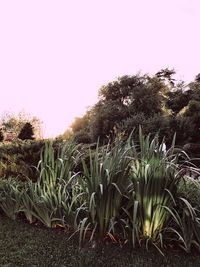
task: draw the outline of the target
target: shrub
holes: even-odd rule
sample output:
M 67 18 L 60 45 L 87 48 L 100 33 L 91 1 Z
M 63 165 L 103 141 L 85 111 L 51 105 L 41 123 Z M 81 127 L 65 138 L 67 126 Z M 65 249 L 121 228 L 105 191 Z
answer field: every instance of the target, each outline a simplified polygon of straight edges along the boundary
M 179 196 L 184 198 L 188 200 L 192 205 L 198 209 L 200 209 L 200 184 L 199 182 L 194 180 L 194 179 L 187 177 L 183 182 L 183 180 L 179 183 L 178 188 L 178 194 Z
M 14 220 L 16 219 L 17 215 L 21 210 L 22 204 L 22 199 L 23 189 L 21 184 L 17 181 L 10 178 L 7 180 L 2 180 L 0 184 L 0 207 L 8 217 Z
M 37 165 L 40 158 L 40 152 L 44 144 L 44 141 L 25 141 L 17 140 L 17 141 L 10 143 L 3 143 L 0 147 L 0 161 L 2 166 L 0 170 L 0 177 L 4 177 L 7 178 L 11 176 L 16 177 L 21 180 L 25 180 L 28 178 L 34 181 L 38 180 L 37 179 L 37 174 L 35 170 L 35 168 Z

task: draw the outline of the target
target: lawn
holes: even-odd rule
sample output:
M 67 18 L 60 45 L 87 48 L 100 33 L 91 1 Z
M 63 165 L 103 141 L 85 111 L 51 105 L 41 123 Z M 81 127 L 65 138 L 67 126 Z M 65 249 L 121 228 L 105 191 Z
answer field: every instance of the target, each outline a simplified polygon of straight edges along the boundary
M 35 266 L 50 266 L 48 267 L 55 266 L 63 267 L 78 266 L 131 266 L 139 267 L 144 266 L 151 267 L 174 266 L 188 267 L 193 266 L 197 267 L 200 266 L 200 256 L 193 252 L 192 254 L 186 254 L 179 251 L 168 251 L 164 257 L 156 251 L 152 251 L 148 252 L 142 249 L 138 250 L 132 250 L 128 248 L 121 248 L 117 245 L 111 244 L 105 244 L 101 247 L 93 248 L 88 245 L 79 250 L 77 238 L 67 241 L 68 235 L 61 229 L 49 229 L 42 227 L 38 227 L 19 221 L 20 220 L 13 221 L 2 215 L 0 217 L 0 267 Z

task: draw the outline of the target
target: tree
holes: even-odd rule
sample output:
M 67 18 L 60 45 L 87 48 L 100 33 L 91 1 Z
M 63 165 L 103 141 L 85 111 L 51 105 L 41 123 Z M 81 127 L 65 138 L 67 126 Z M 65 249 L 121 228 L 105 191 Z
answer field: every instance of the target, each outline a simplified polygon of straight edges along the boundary
M 4 139 L 3 131 L 0 129 L 0 141 L 1 143 Z
M 116 81 L 112 82 L 107 85 L 103 86 L 99 91 L 99 100 L 97 104 L 93 107 L 93 113 L 91 118 L 90 129 L 92 140 L 95 141 L 99 137 L 105 140 L 108 136 L 112 135 L 113 132 L 116 126 L 122 123 L 126 120 L 138 114 L 142 114 L 145 118 L 149 118 L 156 114 L 160 114 L 164 113 L 163 104 L 166 98 L 165 95 L 169 89 L 164 83 L 161 79 L 155 76 L 151 77 L 147 75 L 140 75 L 138 74 L 133 76 L 127 76 L 119 77 Z
M 40 139 L 42 138 L 42 123 L 40 119 L 35 116 L 29 116 L 31 115 L 24 113 L 26 112 L 21 112 L 16 115 L 15 115 L 11 113 L 4 113 L 1 117 L 0 121 L 0 125 L 3 130 L 6 133 L 11 132 L 14 134 L 12 135 L 18 136 L 19 134 L 26 122 L 29 122 L 33 127 L 34 134 L 35 138 Z
M 161 69 L 160 71 L 155 74 L 155 76 L 156 76 L 167 83 L 172 87 L 174 87 L 175 83 L 176 80 L 173 78 L 171 77 L 176 74 L 176 71 L 174 69 L 164 68 L 166 69 Z
M 76 141 L 79 143 L 86 143 L 86 144 L 91 142 L 90 129 L 91 109 L 90 111 L 89 109 L 83 117 L 76 117 L 74 121 L 71 126 L 72 132 L 74 136 L 75 141 Z
M 168 99 L 167 98 L 166 104 L 169 109 L 171 109 L 173 114 L 176 115 L 185 107 L 187 106 L 191 98 L 191 92 L 188 90 L 184 90 L 184 85 L 182 88 L 180 87 L 173 91 L 169 91 L 167 95 Z
M 196 75 L 195 80 L 196 83 L 200 83 L 200 73 Z
M 73 133 L 71 129 L 67 129 L 64 133 L 59 135 L 55 137 L 55 139 L 60 140 L 69 140 L 71 137 L 72 139 Z
M 89 113 L 80 118 L 76 118 L 72 126 L 72 130 L 74 134 L 80 142 L 95 142 L 99 137 L 101 142 L 107 142 L 116 133 L 120 132 L 128 136 L 135 127 L 135 134 L 140 124 L 143 128 L 143 132 L 147 134 L 150 132 L 154 134 L 158 131 L 161 137 L 166 136 L 166 143 L 170 143 L 175 132 L 177 133 L 176 145 L 183 145 L 187 142 L 200 142 L 200 73 L 196 76 L 195 80 L 187 85 L 182 81 L 178 81 L 172 77 L 176 71 L 168 69 L 164 69 L 152 76 L 139 74 L 132 76 L 123 76 L 101 87 L 99 91 L 99 101 L 91 108 Z
M 27 139 L 32 140 L 34 139 L 33 125 L 32 127 L 31 123 L 28 122 L 26 123 L 25 124 L 21 130 L 18 136 L 19 139 L 24 140 L 29 140 Z

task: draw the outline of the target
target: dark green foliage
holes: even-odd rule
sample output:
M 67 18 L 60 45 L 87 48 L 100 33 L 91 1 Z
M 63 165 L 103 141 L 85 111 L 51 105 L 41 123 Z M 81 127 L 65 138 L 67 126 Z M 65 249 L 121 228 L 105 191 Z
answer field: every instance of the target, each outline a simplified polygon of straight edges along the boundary
M 164 114 L 162 101 L 166 101 L 164 95 L 168 89 L 162 80 L 155 76 L 151 77 L 147 75 L 142 75 L 138 74 L 133 76 L 126 76 L 120 77 L 116 80 L 100 88 L 99 93 L 99 101 L 81 118 L 76 118 L 74 122 L 71 126 L 72 130 L 75 135 L 78 142 L 88 143 L 89 142 L 96 142 L 99 137 L 101 142 L 107 142 L 115 132 L 116 126 L 119 130 L 119 125 L 124 123 L 127 120 L 132 118 L 138 114 L 142 114 L 145 119 L 155 116 L 157 114 Z
M 184 91 L 184 87 L 180 87 L 182 88 L 177 88 L 177 90 L 173 91 L 169 91 L 167 95 L 168 97 L 168 99 L 166 103 L 167 107 L 172 110 L 175 115 L 179 113 L 184 107 L 188 105 L 189 101 L 190 101 L 191 95 L 190 91 Z
M 133 130 L 133 136 L 136 141 L 138 138 L 139 126 L 141 126 L 143 130 L 144 133 L 147 134 L 151 133 L 153 137 L 157 132 L 161 138 L 161 140 L 164 135 L 165 137 L 165 142 L 169 145 L 173 137 L 174 133 L 173 129 L 171 129 L 170 125 L 172 122 L 172 117 L 170 116 L 164 116 L 161 114 L 155 114 L 152 116 L 148 118 L 147 119 L 143 113 L 139 113 L 137 114 L 132 116 L 128 118 L 121 123 L 117 125 L 117 128 L 122 132 L 125 137 L 128 137 Z
M 78 117 L 76 118 L 71 126 L 72 131 L 74 135 L 74 138 L 77 143 L 81 143 L 86 144 L 91 143 L 90 128 L 91 111 L 89 110 L 88 110 L 85 115 L 81 118 Z
M 74 140 L 78 143 L 87 144 L 91 143 L 91 139 L 90 134 L 86 132 L 83 130 L 81 130 L 74 134 Z
M 0 147 L 0 160 L 1 164 L 0 173 L 0 177 L 6 177 L 13 176 L 23 180 L 28 178 L 34 181 L 37 180 L 37 173 L 35 168 L 37 165 L 40 158 L 40 152 L 44 144 L 44 141 L 21 141 L 20 140 L 10 143 L 3 143 Z
M 158 73 L 157 71 L 156 76 L 160 78 L 160 79 L 168 82 L 173 86 L 174 86 L 175 79 L 171 77 L 177 72 L 173 69 L 169 69 L 167 68 L 165 69 L 161 69 Z
M 188 179 L 184 182 L 180 182 L 178 189 L 178 191 L 179 195 L 185 198 L 195 207 L 199 209 L 200 209 L 200 183 L 197 182 L 192 179 Z
M 32 140 L 34 139 L 34 135 L 33 126 L 32 127 L 31 123 L 27 122 L 28 123 L 25 123 L 18 136 L 19 139 L 24 140 Z
M 146 75 L 137 75 L 133 76 L 124 76 L 119 78 L 115 81 L 107 85 L 102 87 L 99 92 L 100 100 L 93 108 L 90 126 L 92 140 L 95 141 L 99 137 L 104 140 L 108 138 L 108 136 L 112 135 L 116 126 L 120 124 L 129 119 L 129 121 L 138 114 L 142 114 L 142 116 L 146 119 L 162 112 L 162 100 L 163 98 L 162 93 L 166 88 L 163 82 L 156 77 L 150 77 Z
M 71 126 L 77 142 L 83 143 L 96 142 L 99 137 L 101 143 L 106 143 L 111 140 L 113 135 L 117 132 L 128 136 L 134 128 L 136 137 L 139 125 L 142 125 L 144 133 L 154 133 L 159 132 L 161 138 L 165 136 L 167 144 L 171 143 L 175 131 L 177 134 L 177 145 L 182 146 L 189 142 L 200 143 L 200 132 L 199 128 L 200 122 L 200 89 L 199 74 L 195 80 L 187 85 L 182 81 L 177 81 L 172 77 L 176 72 L 172 69 L 164 69 L 152 76 L 139 74 L 131 76 L 123 76 L 114 81 L 102 86 L 99 91 L 99 101 L 81 118 L 77 118 Z

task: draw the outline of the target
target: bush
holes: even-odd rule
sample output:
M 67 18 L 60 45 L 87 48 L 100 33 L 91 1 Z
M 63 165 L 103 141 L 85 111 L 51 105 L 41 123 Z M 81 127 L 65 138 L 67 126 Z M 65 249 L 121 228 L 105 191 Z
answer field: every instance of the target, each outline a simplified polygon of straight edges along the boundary
M 18 140 L 11 143 L 2 143 L 0 146 L 0 161 L 1 165 L 0 172 L 0 177 L 4 177 L 7 178 L 11 176 L 16 177 L 21 180 L 25 180 L 28 178 L 34 181 L 37 180 L 37 174 L 35 170 L 35 168 L 37 165 L 40 158 L 40 152 L 44 144 L 44 141 L 24 141 Z
M 179 197 L 183 197 L 189 201 L 195 207 L 199 209 L 200 209 L 200 183 L 190 178 L 188 178 L 184 180 L 186 181 L 182 181 L 179 183 L 178 190 L 178 194 L 181 196 Z
M 145 135 L 148 135 L 150 132 L 152 136 L 155 136 L 158 132 L 162 139 L 165 135 L 165 140 L 168 145 L 170 145 L 172 141 L 174 133 L 174 131 L 171 131 L 171 124 L 172 118 L 168 116 L 165 117 L 161 114 L 154 114 L 154 115 L 150 117 L 146 117 L 143 113 L 139 113 L 137 114 L 132 116 L 127 119 L 122 121 L 118 126 L 118 130 L 125 134 L 127 138 L 133 130 L 134 128 L 133 136 L 135 140 L 138 140 L 139 132 L 139 127 L 141 126 Z

